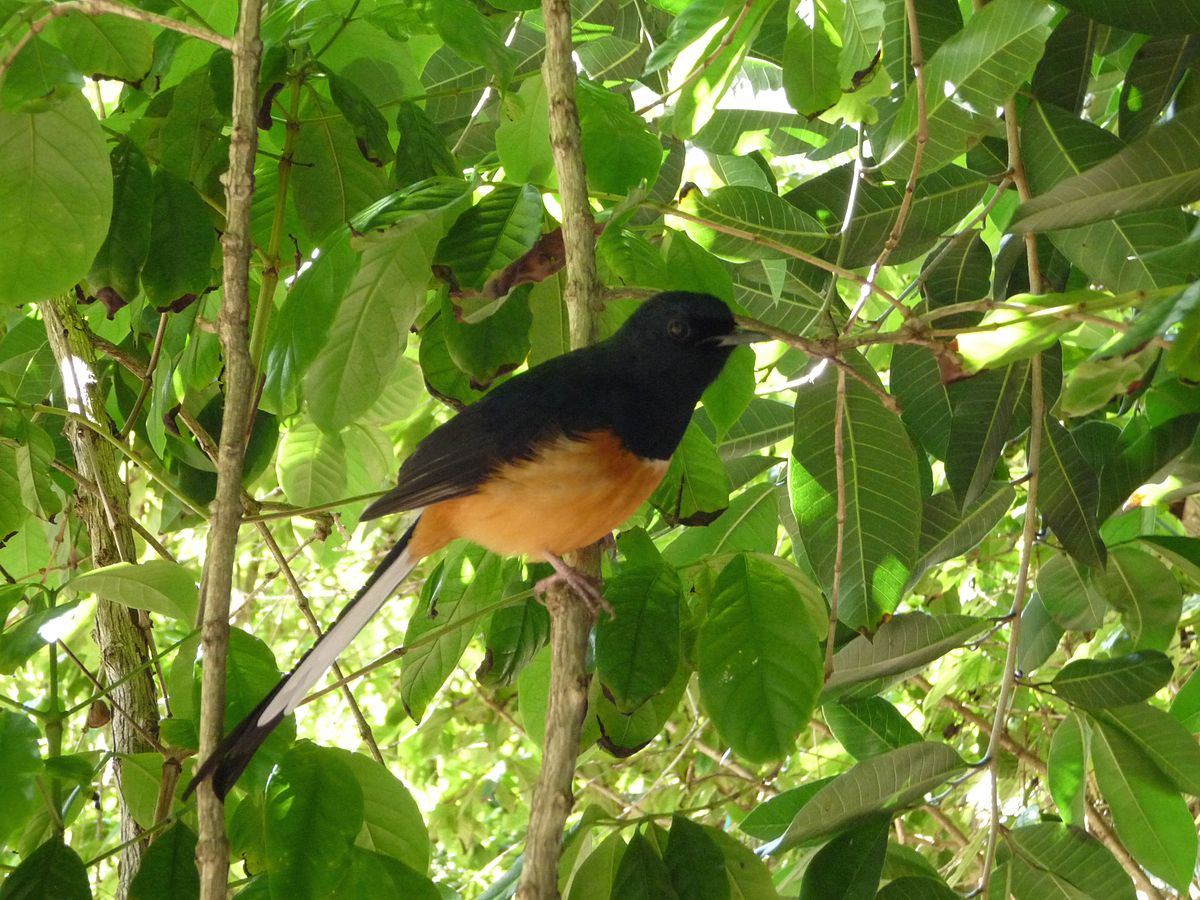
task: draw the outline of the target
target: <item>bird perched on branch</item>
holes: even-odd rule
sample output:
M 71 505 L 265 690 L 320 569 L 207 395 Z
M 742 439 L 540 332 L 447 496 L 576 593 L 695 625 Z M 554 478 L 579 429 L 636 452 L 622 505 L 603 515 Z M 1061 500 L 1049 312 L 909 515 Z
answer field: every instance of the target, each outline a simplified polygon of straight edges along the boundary
M 421 508 L 422 512 L 335 621 L 297 665 L 221 743 L 202 764 L 187 791 L 209 776 L 219 797 L 228 793 L 266 737 L 296 707 L 421 559 L 462 537 L 501 555 L 523 555 L 554 567 L 550 580 L 566 581 L 593 604 L 604 604 L 595 584 L 563 561 L 562 555 L 595 543 L 629 518 L 657 487 L 706 387 L 716 379 L 735 345 L 762 337 L 738 329 L 729 308 L 713 295 L 670 291 L 647 300 L 610 339 L 550 360 L 508 380 L 428 435 L 401 466 L 396 488 L 367 507 L 362 519 Z

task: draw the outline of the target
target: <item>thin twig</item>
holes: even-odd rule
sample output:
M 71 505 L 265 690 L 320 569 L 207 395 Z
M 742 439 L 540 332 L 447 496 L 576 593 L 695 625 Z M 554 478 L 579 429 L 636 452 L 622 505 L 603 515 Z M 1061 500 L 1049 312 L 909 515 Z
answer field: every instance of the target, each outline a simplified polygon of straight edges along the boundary
M 836 543 L 834 567 L 830 592 L 830 618 L 826 640 L 824 670 L 825 682 L 833 675 L 835 641 L 839 610 L 839 600 L 843 566 L 845 527 L 847 519 L 844 436 L 843 432 L 846 396 L 845 369 L 839 368 L 837 375 L 834 424 L 834 445 L 836 488 Z
M 227 38 L 213 31 L 120 3 L 115 0 L 69 0 L 53 5 L 43 16 L 29 23 L 29 30 L 18 39 L 10 52 L 0 64 L 0 76 L 4 75 L 25 46 L 55 19 L 74 13 L 87 16 L 114 15 L 150 24 L 210 43 L 227 50 L 232 49 L 232 42 Z
M 149 731 L 127 710 L 115 699 L 111 688 L 106 688 L 100 680 L 63 641 L 58 641 L 58 645 L 95 688 L 103 693 L 112 709 L 120 714 L 144 742 L 158 752 L 164 753 L 165 749 L 157 737 Z
M 1003 736 L 1007 733 L 1008 714 L 1015 681 L 1021 617 L 1025 603 L 1034 543 L 1038 528 L 1037 502 L 1040 471 L 1040 458 L 1044 409 L 1041 358 L 1038 354 L 1030 360 L 1031 417 L 1027 453 L 1028 473 L 1026 507 L 1021 549 L 1011 614 L 1011 628 L 997 703 L 985 757 L 989 772 L 991 796 L 990 823 L 983 867 L 980 896 L 987 897 L 1000 829 L 998 749 Z
M 169 318 L 168 313 L 161 313 L 149 360 L 146 369 L 146 376 L 142 380 L 142 385 L 133 407 L 127 417 L 118 437 L 122 440 L 126 439 L 133 428 L 150 393 L 153 383 L 153 375 L 158 363 Z
M 225 682 L 229 632 L 229 608 L 239 528 L 242 516 L 242 483 L 245 447 L 241 426 L 248 420 L 254 384 L 254 368 L 249 351 L 249 266 L 253 248 L 251 221 L 257 129 L 258 86 L 262 47 L 259 35 L 262 0 L 242 0 L 233 50 L 233 92 L 229 168 L 224 177 L 227 212 L 223 237 L 223 297 L 217 322 L 225 366 L 225 394 L 213 518 L 208 535 L 200 616 L 204 659 L 201 699 L 200 755 L 203 760 L 213 753 L 223 735 L 225 711 Z M 226 836 L 223 803 L 207 780 L 198 789 L 199 838 L 196 852 L 202 900 L 224 900 L 227 894 L 229 846 Z
M 1009 169 L 1020 198 L 1023 203 L 1029 201 L 1032 197 L 1020 149 L 1019 125 L 1016 101 L 1015 97 L 1005 103 L 1004 112 L 1008 149 Z M 1038 258 L 1037 237 L 1036 232 L 1027 232 L 1023 235 L 1026 249 L 1029 289 L 1032 294 L 1039 294 L 1043 292 L 1043 279 Z

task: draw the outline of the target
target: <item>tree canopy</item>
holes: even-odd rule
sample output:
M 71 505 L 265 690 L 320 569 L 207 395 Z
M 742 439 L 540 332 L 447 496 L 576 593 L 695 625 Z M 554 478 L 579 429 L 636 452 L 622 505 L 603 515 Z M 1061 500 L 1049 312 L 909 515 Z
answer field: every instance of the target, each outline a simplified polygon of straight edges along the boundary
M 604 594 L 616 613 L 596 623 L 587 662 L 591 677 L 557 885 L 565 898 L 939 900 L 983 890 L 989 898 L 1188 896 L 1196 890 L 1200 699 L 1195 650 L 1200 568 L 1200 0 L 807 0 L 571 0 L 574 86 L 601 287 L 600 334 L 609 335 L 642 300 L 663 289 L 713 293 L 772 340 L 738 350 L 703 399 L 663 482 L 603 558 Z M 262 14 L 258 73 L 228 0 L 0 0 L 0 898 L 198 898 L 196 802 L 181 799 L 201 743 L 201 580 L 211 582 L 218 514 L 236 517 L 225 717 L 232 727 L 297 660 L 409 524 L 405 517 L 358 522 L 420 438 L 498 383 L 570 348 L 563 234 L 545 14 L 537 0 L 242 0 Z M 233 895 L 257 898 L 503 898 L 516 894 L 551 693 L 550 617 L 532 587 L 549 569 L 461 543 L 424 563 L 343 657 L 334 677 L 267 741 L 225 807 Z M 237 256 L 235 92 L 250 71 L 257 131 L 249 225 L 248 415 L 229 426 L 231 259 Z M 240 511 L 218 502 L 218 446 L 245 447 Z

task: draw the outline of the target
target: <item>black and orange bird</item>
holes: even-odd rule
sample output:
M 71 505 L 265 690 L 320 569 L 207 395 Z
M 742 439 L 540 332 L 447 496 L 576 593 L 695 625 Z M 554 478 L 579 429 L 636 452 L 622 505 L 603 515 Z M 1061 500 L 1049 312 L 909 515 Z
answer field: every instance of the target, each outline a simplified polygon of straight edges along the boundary
M 566 580 L 593 603 L 603 603 L 594 584 L 563 561 L 562 555 L 600 541 L 634 514 L 662 479 L 704 390 L 720 373 L 734 346 L 762 336 L 738 329 L 727 305 L 709 294 L 670 292 L 656 295 L 639 307 L 609 339 L 546 361 L 506 381 L 425 437 L 401 466 L 396 487 L 366 508 L 363 519 L 420 508 L 418 517 L 331 626 L 301 660 L 204 761 L 188 790 L 210 775 L 218 796 L 228 793 L 266 737 L 296 707 L 421 559 L 463 537 L 493 552 L 548 562 L 556 572 L 549 580 Z

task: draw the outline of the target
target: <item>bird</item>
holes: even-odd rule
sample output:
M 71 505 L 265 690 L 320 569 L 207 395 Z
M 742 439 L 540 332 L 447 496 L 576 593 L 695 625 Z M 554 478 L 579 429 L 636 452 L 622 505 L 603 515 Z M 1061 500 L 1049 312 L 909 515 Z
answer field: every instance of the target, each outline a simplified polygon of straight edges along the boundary
M 217 746 L 199 767 L 184 796 L 210 776 L 217 796 L 225 797 L 270 732 L 294 709 L 421 560 L 463 537 L 497 554 L 550 563 L 555 573 L 536 587 L 544 592 L 554 580 L 567 582 L 592 605 L 605 605 L 595 583 L 563 561 L 563 555 L 603 540 L 634 514 L 662 480 L 705 389 L 718 377 L 735 346 L 764 338 L 737 325 L 729 306 L 712 294 L 671 291 L 657 294 L 640 305 L 610 338 L 539 363 L 503 382 L 427 435 L 400 466 L 396 487 L 367 506 L 361 520 L 412 510 L 422 511 L 334 621 L 296 665 Z

